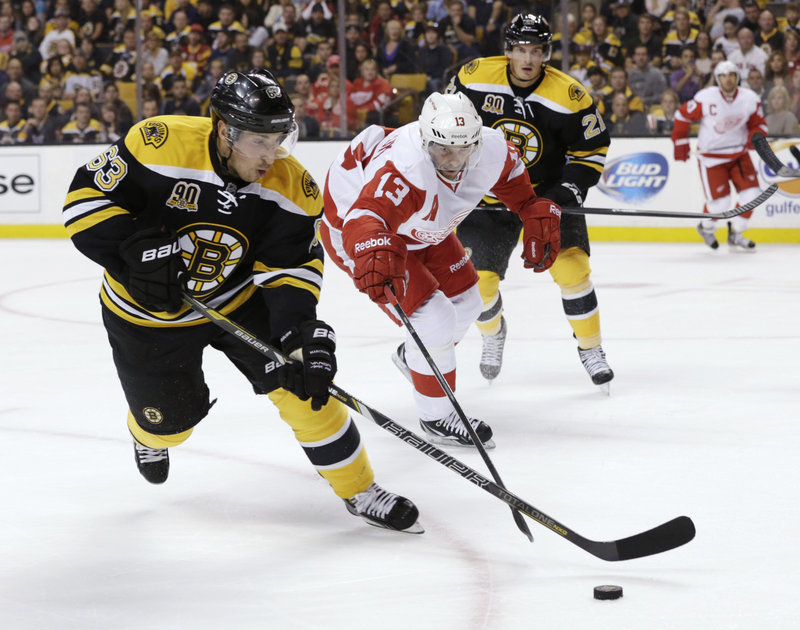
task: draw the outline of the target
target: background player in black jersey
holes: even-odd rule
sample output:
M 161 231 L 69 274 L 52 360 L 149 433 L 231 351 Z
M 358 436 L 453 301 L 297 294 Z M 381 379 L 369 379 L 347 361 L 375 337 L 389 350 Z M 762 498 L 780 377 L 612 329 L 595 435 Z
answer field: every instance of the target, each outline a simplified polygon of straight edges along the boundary
M 532 14 L 520 14 L 512 19 L 505 32 L 505 56 L 488 57 L 474 60 L 463 66 L 447 88 L 448 92 L 462 91 L 472 100 L 485 125 L 500 129 L 520 151 L 537 194 L 564 206 L 581 206 L 589 188 L 597 183 L 602 172 L 609 143 L 609 136 L 602 118 L 583 86 L 567 75 L 547 65 L 551 50 L 552 34 L 546 19 Z M 513 213 L 499 212 L 490 207 L 498 200 L 488 197 L 458 228 L 457 235 L 469 251 L 480 278 L 479 286 L 485 307 L 476 323 L 484 338 L 480 367 L 482 375 L 490 381 L 499 375 L 507 332 L 499 286 L 507 268 L 509 257 L 519 238 L 521 223 Z M 549 272 L 561 290 L 563 308 L 577 341 L 580 359 L 593 381 L 607 392 L 614 375 L 607 362 L 602 348 L 597 300 L 590 276 L 588 234 L 584 215 L 563 214 L 561 224 L 561 251 Z
M 344 501 L 348 510 L 376 526 L 420 534 L 417 509 L 408 499 L 389 493 L 373 482 L 373 473 L 359 434 L 345 407 L 327 393 L 336 371 L 335 336 L 331 328 L 315 316 L 323 273 L 323 251 L 315 236 L 322 209 L 322 197 L 316 183 L 291 153 L 298 132 L 290 99 L 268 71 L 254 70 L 223 74 L 211 94 L 211 118 L 168 116 L 146 119 L 76 172 L 63 209 L 64 223 L 77 249 L 106 269 L 101 290 L 102 314 L 118 374 L 129 406 L 128 422 L 139 472 L 151 483 L 164 483 L 169 472 L 169 449 L 185 441 L 212 406 L 202 370 L 202 355 L 208 345 L 224 353 L 252 385 L 257 394 L 267 394 L 295 435 L 314 467 Z M 296 358 L 294 363 L 279 367 L 182 304 L 184 289 Z

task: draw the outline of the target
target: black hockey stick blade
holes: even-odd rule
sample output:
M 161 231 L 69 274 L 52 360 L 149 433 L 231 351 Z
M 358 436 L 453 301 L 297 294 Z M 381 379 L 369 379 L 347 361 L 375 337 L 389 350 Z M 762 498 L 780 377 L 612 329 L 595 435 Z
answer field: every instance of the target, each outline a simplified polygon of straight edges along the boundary
M 800 150 L 796 145 L 792 145 L 788 148 L 794 158 L 800 163 Z
M 584 214 L 657 217 L 668 218 L 701 219 L 725 219 L 742 214 L 759 206 L 778 190 L 777 184 L 772 184 L 750 202 L 720 213 L 694 213 L 663 211 L 640 209 L 614 208 L 572 207 L 563 207 L 562 211 L 568 214 Z
M 687 543 L 694 537 L 694 525 L 688 517 L 682 516 L 642 533 L 615 541 L 603 542 L 587 539 L 507 490 L 488 479 L 473 469 L 354 397 L 333 383 L 329 388 L 329 393 L 348 407 L 387 431 L 396 437 L 500 500 L 594 556 L 607 561 L 616 561 L 634 559 L 664 552 Z M 213 323 L 241 340 L 263 355 L 282 365 L 291 360 L 222 314 L 184 292 L 184 302 Z
M 761 132 L 756 132 L 751 137 L 751 142 L 754 148 L 763 161 L 780 177 L 791 178 L 796 178 L 800 177 L 800 170 L 792 168 L 782 163 L 772 150 L 765 136 Z

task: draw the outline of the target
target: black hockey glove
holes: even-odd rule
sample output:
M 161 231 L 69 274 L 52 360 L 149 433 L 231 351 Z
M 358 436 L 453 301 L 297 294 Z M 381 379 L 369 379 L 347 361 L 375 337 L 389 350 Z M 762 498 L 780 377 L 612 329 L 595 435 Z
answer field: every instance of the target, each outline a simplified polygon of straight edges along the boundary
M 329 400 L 328 388 L 332 381 L 337 370 L 335 355 L 335 334 L 331 327 L 319 320 L 311 320 L 291 329 L 281 337 L 281 347 L 295 362 L 283 366 L 278 372 L 279 384 L 302 400 L 311 399 L 312 410 L 319 411 Z
M 544 197 L 563 207 L 571 207 L 582 206 L 584 200 L 580 189 L 574 184 L 569 182 L 565 182 L 552 187 L 547 190 L 537 191 L 537 195 Z
M 175 232 L 151 228 L 136 233 L 121 243 L 119 250 L 125 265 L 122 274 L 121 281 L 133 299 L 149 311 L 174 313 L 181 309 L 182 303 L 181 293 L 184 288 L 179 275 L 186 270 L 180 254 L 181 250 Z

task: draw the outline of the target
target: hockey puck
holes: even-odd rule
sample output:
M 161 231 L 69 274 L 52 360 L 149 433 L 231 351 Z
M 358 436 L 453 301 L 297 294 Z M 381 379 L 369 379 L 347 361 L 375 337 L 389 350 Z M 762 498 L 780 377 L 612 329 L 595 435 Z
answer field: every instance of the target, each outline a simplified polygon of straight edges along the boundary
M 621 598 L 623 595 L 623 590 L 621 586 L 613 585 L 601 585 L 594 588 L 594 598 L 600 600 L 615 600 Z

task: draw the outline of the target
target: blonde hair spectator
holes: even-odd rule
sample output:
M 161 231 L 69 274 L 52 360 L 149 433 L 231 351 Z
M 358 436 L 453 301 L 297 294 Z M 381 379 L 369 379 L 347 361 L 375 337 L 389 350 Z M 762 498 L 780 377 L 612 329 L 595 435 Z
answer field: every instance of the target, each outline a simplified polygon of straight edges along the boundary
M 788 91 L 785 87 L 779 85 L 772 88 L 769 93 L 767 100 L 767 108 L 768 112 L 766 119 L 768 130 L 770 135 L 792 135 L 798 133 L 798 119 L 790 109 L 791 102 Z

